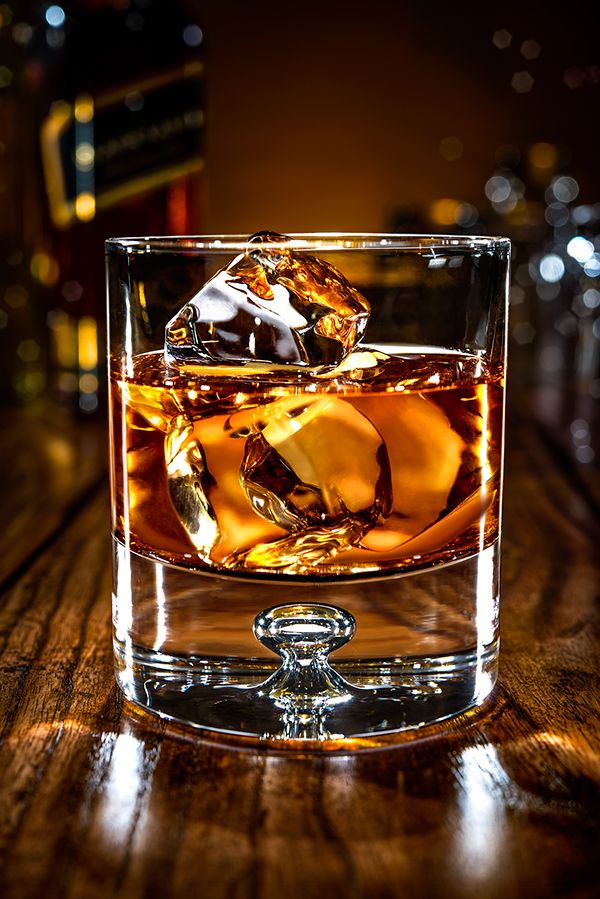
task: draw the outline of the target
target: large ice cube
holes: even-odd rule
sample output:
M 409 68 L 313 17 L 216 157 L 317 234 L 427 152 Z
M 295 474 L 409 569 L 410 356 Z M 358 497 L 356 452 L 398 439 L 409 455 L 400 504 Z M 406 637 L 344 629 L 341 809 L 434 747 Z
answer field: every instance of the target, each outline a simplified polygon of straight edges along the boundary
M 283 570 L 289 566 L 292 557 L 311 564 L 328 558 L 356 544 L 373 525 L 389 513 L 391 502 L 391 479 L 388 455 L 380 434 L 367 418 L 346 401 L 328 394 L 323 397 L 298 397 L 294 406 L 288 398 L 269 404 L 262 419 L 255 417 L 249 425 L 252 432 L 247 439 L 240 475 L 242 485 L 255 511 L 263 517 L 289 532 L 292 536 L 256 548 L 243 556 L 245 565 Z
M 258 362 L 299 365 L 314 368 L 339 365 L 359 341 L 367 326 L 370 309 L 368 302 L 332 265 L 313 256 L 284 247 L 288 237 L 261 231 L 249 240 L 256 243 L 256 250 L 239 256 L 207 282 L 203 287 L 166 325 L 165 354 L 168 362 L 199 362 L 204 364 Z

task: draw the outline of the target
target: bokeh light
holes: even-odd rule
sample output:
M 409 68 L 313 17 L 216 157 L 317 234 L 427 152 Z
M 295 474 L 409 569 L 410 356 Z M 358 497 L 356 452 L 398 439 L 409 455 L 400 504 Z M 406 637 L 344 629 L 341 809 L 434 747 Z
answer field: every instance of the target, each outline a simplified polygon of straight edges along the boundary
M 28 292 L 24 286 L 20 284 L 12 284 L 5 289 L 4 296 L 4 301 L 6 305 L 13 309 L 21 308 L 27 303 L 29 296 Z
M 20 341 L 17 347 L 17 355 L 25 362 L 34 362 L 39 358 L 41 350 L 39 344 L 34 339 L 25 339 Z
M 203 33 L 201 28 L 195 24 L 188 24 L 183 30 L 183 40 L 186 45 L 190 47 L 197 47 L 203 42 Z
M 126 28 L 130 31 L 135 32 L 139 32 L 144 28 L 145 22 L 144 16 L 137 12 L 131 12 L 127 17 L 125 22 Z
M 556 166 L 558 159 L 558 151 L 556 146 L 550 143 L 544 142 L 538 142 L 531 147 L 529 151 L 529 159 L 530 163 L 534 168 L 547 170 L 552 169 Z
M 522 321 L 515 324 L 512 330 L 512 334 L 513 338 L 518 344 L 523 345 L 531 344 L 536 336 L 536 332 L 534 327 L 529 321 Z
M 578 225 L 585 225 L 594 221 L 596 217 L 595 215 L 593 206 L 587 204 L 583 204 L 573 208 L 571 212 L 571 216 L 574 223 Z
M 600 291 L 593 288 L 589 288 L 583 292 L 582 297 L 582 302 L 586 308 L 592 310 L 600 307 Z
M 569 241 L 566 248 L 569 255 L 577 261 L 583 264 L 590 260 L 594 253 L 594 246 L 592 242 L 581 236 L 576 236 Z
M 66 18 L 64 9 L 58 5 L 50 5 L 45 12 L 45 19 L 49 26 L 56 28 L 60 28 L 65 24 Z
M 508 199 L 511 193 L 511 183 L 505 176 L 497 175 L 492 177 L 486 182 L 485 189 L 485 194 L 491 202 L 500 203 L 505 200 Z
M 47 253 L 43 252 L 37 252 L 32 256 L 30 264 L 30 269 L 32 277 L 41 284 L 47 287 L 51 287 L 58 281 L 59 275 L 59 267 L 56 259 Z
M 570 220 L 570 215 L 568 207 L 565 204 L 554 201 L 549 203 L 544 212 L 544 218 L 548 224 L 554 227 L 560 227 L 566 224 Z
M 534 39 L 528 39 L 523 42 L 520 49 L 521 55 L 526 59 L 530 60 L 537 59 L 539 56 L 541 51 L 541 47 L 538 41 Z
M 517 93 L 527 93 L 532 90 L 534 83 L 534 77 L 527 71 L 518 71 L 513 76 L 511 80 L 511 85 Z
M 28 24 L 24 22 L 20 22 L 13 25 L 12 34 L 13 38 L 16 43 L 22 46 L 27 46 L 31 41 L 33 37 L 33 28 Z
M 512 36 L 510 32 L 506 29 L 502 28 L 494 32 L 492 38 L 492 42 L 496 48 L 501 49 L 505 49 L 509 47 L 512 41 Z
M 442 138 L 440 143 L 439 152 L 442 157 L 448 161 L 455 161 L 461 158 L 463 151 L 463 144 L 461 140 L 454 136 Z
M 600 253 L 595 252 L 589 260 L 585 263 L 584 267 L 584 271 L 587 276 L 592 278 L 596 278 L 600 276 Z
M 549 283 L 555 283 L 561 280 L 565 272 L 565 266 L 561 257 L 554 253 L 550 253 L 543 256 L 539 264 L 539 273 L 543 280 Z
M 567 176 L 560 176 L 553 179 L 551 183 L 550 189 L 555 198 L 560 202 L 569 203 L 573 201 L 579 194 L 579 187 L 578 183 L 574 178 Z
M 536 295 L 538 296 L 540 300 L 547 302 L 553 302 L 560 294 L 560 282 L 547 282 L 541 278 L 537 282 L 535 286 Z
M 143 109 L 145 101 L 142 93 L 138 91 L 132 91 L 126 95 L 124 102 L 125 106 L 132 112 L 137 112 Z
M 83 287 L 78 281 L 71 280 L 64 283 L 61 290 L 61 294 L 67 302 L 76 302 L 81 299 L 83 292 Z
M 77 218 L 82 221 L 90 221 L 94 218 L 96 207 L 94 195 L 87 193 L 80 193 L 75 200 L 75 210 Z

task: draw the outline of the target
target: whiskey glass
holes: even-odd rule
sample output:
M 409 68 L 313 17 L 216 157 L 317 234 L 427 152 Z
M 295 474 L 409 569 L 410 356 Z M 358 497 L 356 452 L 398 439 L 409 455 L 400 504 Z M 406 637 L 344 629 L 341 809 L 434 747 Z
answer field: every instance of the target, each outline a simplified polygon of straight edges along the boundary
M 497 674 L 506 322 L 510 244 L 506 238 L 379 234 L 300 234 L 284 237 L 265 233 L 257 239 L 238 236 L 110 239 L 106 244 L 108 293 L 114 645 L 117 680 L 127 699 L 165 718 L 209 732 L 291 748 L 357 746 L 394 732 L 417 737 L 423 728 L 482 705 L 492 692 Z

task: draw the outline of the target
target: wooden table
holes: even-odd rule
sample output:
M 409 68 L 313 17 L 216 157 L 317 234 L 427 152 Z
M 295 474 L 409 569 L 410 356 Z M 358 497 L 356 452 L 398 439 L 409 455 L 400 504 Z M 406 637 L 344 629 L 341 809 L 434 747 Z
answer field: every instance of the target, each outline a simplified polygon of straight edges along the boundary
M 183 733 L 125 706 L 113 683 L 110 638 L 110 560 L 102 426 L 74 426 L 39 413 L 5 413 L 2 464 L 8 474 L 0 571 L 4 585 L 0 615 L 0 697 L 2 740 L 0 747 L 0 894 L 7 899 L 126 897 L 229 897 L 243 899 L 396 897 L 506 899 L 517 897 L 592 897 L 600 888 L 597 608 L 600 491 L 597 473 L 574 463 L 560 433 L 513 414 L 508 440 L 501 676 L 496 702 L 479 718 L 455 722 L 428 738 L 374 752 L 327 756 L 238 750 Z

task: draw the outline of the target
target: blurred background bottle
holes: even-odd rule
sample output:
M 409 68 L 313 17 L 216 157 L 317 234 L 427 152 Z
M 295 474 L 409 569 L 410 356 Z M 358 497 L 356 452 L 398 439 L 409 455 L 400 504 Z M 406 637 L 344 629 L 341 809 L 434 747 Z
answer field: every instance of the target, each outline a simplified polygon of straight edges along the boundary
M 2 164 L 0 254 L 3 300 L 0 312 L 0 387 L 3 400 L 23 402 L 44 394 L 84 413 L 95 413 L 105 383 L 101 373 L 105 298 L 103 244 L 105 237 L 129 234 L 181 234 L 202 229 L 204 198 L 203 30 L 191 15 L 173 0 L 78 0 L 72 3 L 13 2 L 0 6 L 0 95 Z

